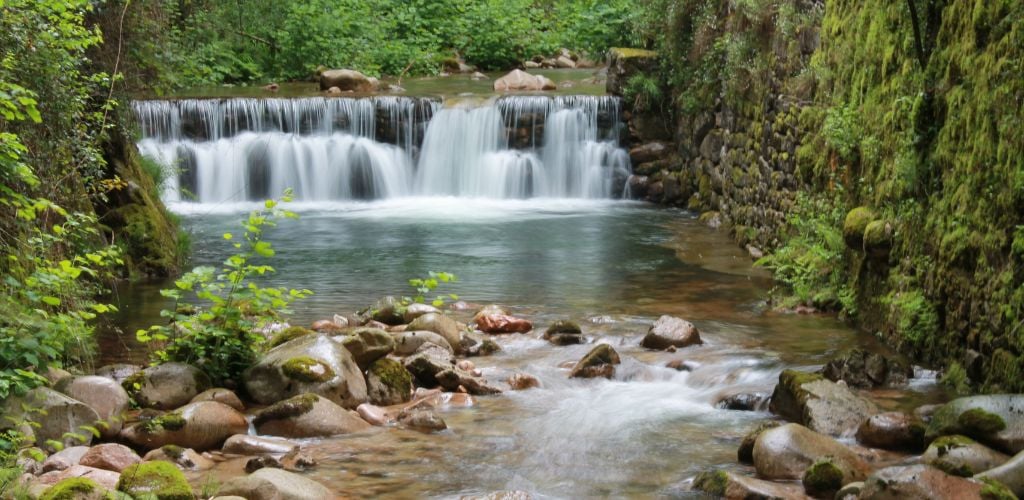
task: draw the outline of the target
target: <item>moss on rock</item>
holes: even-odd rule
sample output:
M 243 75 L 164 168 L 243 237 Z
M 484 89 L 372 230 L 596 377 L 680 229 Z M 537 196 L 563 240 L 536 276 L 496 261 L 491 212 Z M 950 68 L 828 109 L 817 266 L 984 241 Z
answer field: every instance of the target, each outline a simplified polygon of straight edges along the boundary
M 802 481 L 804 488 L 808 495 L 818 497 L 830 497 L 837 491 L 842 488 L 844 475 L 842 470 L 829 458 L 825 458 L 817 461 L 807 468 L 803 476 Z
M 618 57 L 626 59 L 633 58 L 655 58 L 658 56 L 657 52 L 650 50 L 635 48 L 625 48 L 618 47 L 609 49 L 609 51 L 614 57 Z
M 176 412 L 171 412 L 159 416 L 147 421 L 141 425 L 141 429 L 147 433 L 155 433 L 163 430 L 168 431 L 177 431 L 183 429 L 187 422 L 181 414 Z
M 980 491 L 980 495 L 983 500 L 1017 500 L 1018 497 L 1004 484 L 994 479 L 985 477 L 976 478 L 985 484 Z
M 316 333 L 306 328 L 298 326 L 293 326 L 283 330 L 271 337 L 267 344 L 267 350 L 271 349 L 292 340 L 312 334 Z
M 972 408 L 960 414 L 957 420 L 960 427 L 965 434 L 972 436 L 984 436 L 994 434 L 1003 430 L 1006 428 L 1006 423 L 1000 416 L 989 412 L 981 408 Z
M 154 498 L 158 500 L 193 500 L 195 497 L 191 488 L 183 473 L 173 463 L 162 461 L 152 461 L 131 465 L 123 471 L 117 485 L 117 490 L 137 498 Z
M 321 383 L 331 380 L 335 375 L 334 371 L 326 364 L 318 360 L 308 356 L 302 356 L 290 359 L 283 364 L 281 368 L 283 373 L 290 378 L 299 381 L 309 383 Z
M 861 206 L 853 209 L 848 213 L 844 220 L 843 229 L 843 234 L 844 240 L 849 247 L 856 250 L 862 250 L 865 232 L 868 225 L 875 220 L 875 215 L 873 211 L 866 207 Z
M 100 485 L 91 479 L 84 477 L 75 477 L 62 480 L 48 489 L 40 496 L 40 500 L 76 500 L 102 489 Z
M 397 392 L 406 393 L 411 393 L 413 386 L 412 376 L 409 372 L 400 362 L 387 358 L 382 358 L 373 363 L 368 372 L 375 376 L 387 387 Z
M 258 412 L 253 419 L 256 426 L 269 421 L 298 417 L 313 410 L 314 405 L 319 401 L 320 397 L 314 394 L 306 393 L 276 403 Z
M 185 452 L 185 448 L 177 445 L 171 444 L 161 446 L 160 450 L 168 457 L 176 460 L 181 458 Z
M 718 470 L 714 471 L 707 471 L 699 473 L 694 480 L 693 484 L 693 488 L 711 495 L 719 497 L 724 497 L 729 483 L 729 476 L 723 471 Z
M 863 236 L 863 250 L 870 256 L 879 259 L 887 258 L 892 248 L 893 242 L 893 230 L 891 224 L 883 220 L 874 220 L 866 225 Z

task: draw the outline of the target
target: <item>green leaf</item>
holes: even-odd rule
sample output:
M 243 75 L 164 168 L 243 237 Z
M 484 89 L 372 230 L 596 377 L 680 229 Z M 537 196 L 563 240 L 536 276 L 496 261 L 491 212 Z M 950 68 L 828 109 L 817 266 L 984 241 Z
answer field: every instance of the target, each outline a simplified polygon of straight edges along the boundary
M 263 257 L 273 257 L 275 254 L 274 250 L 271 248 L 271 244 L 267 242 L 263 241 L 259 241 L 254 244 L 253 249 L 254 252 Z
M 55 307 L 60 305 L 61 304 L 61 300 L 59 298 L 51 296 L 45 296 L 41 298 L 42 301 L 47 304 Z

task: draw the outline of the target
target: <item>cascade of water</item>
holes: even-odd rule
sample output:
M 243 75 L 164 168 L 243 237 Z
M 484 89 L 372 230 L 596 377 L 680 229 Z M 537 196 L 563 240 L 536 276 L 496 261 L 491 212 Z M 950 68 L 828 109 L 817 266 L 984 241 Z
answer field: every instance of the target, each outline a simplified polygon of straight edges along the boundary
M 603 198 L 620 196 L 630 169 L 628 155 L 618 145 L 619 99 L 600 96 L 507 96 L 478 105 L 441 109 L 437 101 L 391 96 L 366 98 L 240 99 L 206 99 L 137 101 L 132 104 L 144 137 L 138 145 L 143 154 L 176 170 L 164 188 L 164 198 L 172 203 L 191 197 L 202 203 L 258 200 L 292 187 L 300 200 L 315 201 L 371 199 L 411 195 L 504 198 L 550 197 Z

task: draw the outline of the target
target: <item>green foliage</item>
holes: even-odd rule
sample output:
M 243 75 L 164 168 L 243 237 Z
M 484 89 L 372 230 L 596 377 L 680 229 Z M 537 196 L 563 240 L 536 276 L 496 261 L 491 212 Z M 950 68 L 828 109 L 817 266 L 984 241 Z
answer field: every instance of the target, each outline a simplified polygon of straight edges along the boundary
M 625 99 L 633 101 L 633 110 L 639 113 L 661 108 L 663 104 L 664 95 L 662 90 L 661 83 L 654 77 L 640 73 L 631 76 L 627 81 L 623 90 Z
M 415 289 L 416 295 L 411 298 L 407 297 L 403 297 L 403 304 L 407 305 L 414 302 L 419 303 L 424 303 L 427 295 L 437 288 L 442 283 L 456 282 L 458 279 L 456 275 L 445 272 L 438 272 L 430 271 L 427 277 L 423 278 L 415 278 L 408 280 L 409 285 Z M 449 294 L 445 295 L 439 295 L 431 302 L 435 307 L 439 307 L 443 305 L 447 299 L 458 300 L 459 296 L 456 294 Z
M 828 146 L 837 153 L 839 157 L 847 161 L 856 161 L 858 150 L 860 144 L 862 132 L 859 122 L 857 110 L 851 107 L 837 107 L 828 109 L 821 132 Z
M 208 266 L 197 267 L 175 281 L 175 288 L 162 290 L 162 295 L 174 299 L 174 307 L 161 312 L 162 317 L 168 318 L 169 325 L 157 325 L 137 332 L 137 337 L 141 342 L 159 341 L 163 347 L 154 352 L 153 362 L 177 361 L 194 365 L 205 371 L 217 385 L 236 381 L 241 373 L 252 364 L 264 341 L 260 331 L 290 312 L 289 305 L 294 301 L 310 295 L 311 291 L 260 286 L 256 280 L 275 271 L 273 267 L 262 262 L 274 256 L 275 252 L 270 242 L 265 239 L 266 230 L 275 226 L 278 218 L 296 218 L 297 214 L 281 208 L 278 201 L 267 199 L 263 209 L 253 211 L 242 223 L 244 230 L 239 242 L 231 232 L 222 235 L 237 251 L 228 258 L 220 269 Z M 289 190 L 280 201 L 290 201 L 292 196 Z M 185 300 L 189 295 L 192 299 L 187 308 Z
M 851 316 L 856 314 L 857 310 L 853 292 L 843 262 L 843 254 L 845 247 L 842 229 L 845 211 L 841 203 L 834 199 L 799 194 L 795 209 L 787 220 L 791 233 L 783 246 L 759 260 L 756 264 L 772 270 L 776 279 L 786 286 L 786 295 L 781 298 L 781 306 L 788 307 L 804 304 L 827 310 L 839 310 Z

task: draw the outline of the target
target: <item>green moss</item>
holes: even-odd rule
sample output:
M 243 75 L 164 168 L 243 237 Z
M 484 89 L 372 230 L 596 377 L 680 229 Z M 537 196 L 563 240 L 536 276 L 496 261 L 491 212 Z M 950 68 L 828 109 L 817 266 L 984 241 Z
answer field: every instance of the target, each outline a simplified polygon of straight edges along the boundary
M 81 477 L 75 477 L 62 480 L 53 486 L 49 488 L 40 496 L 40 500 L 76 500 L 82 496 L 91 494 L 97 490 L 102 488 L 99 484 L 89 478 Z
M 306 393 L 281 401 L 262 410 L 257 413 L 254 418 L 254 424 L 259 425 L 269 421 L 286 419 L 300 416 L 312 410 L 315 404 L 319 401 L 320 397 L 311 393 Z
M 985 500 L 1017 500 L 1018 497 L 1004 484 L 994 479 L 983 477 L 981 478 L 976 478 L 985 484 L 980 491 L 981 498 Z
M 170 431 L 177 431 L 183 429 L 187 422 L 181 414 L 176 412 L 171 412 L 156 417 L 145 422 L 141 425 L 141 429 L 147 433 L 155 433 L 163 430 Z
M 189 484 L 183 473 L 173 463 L 162 461 L 151 461 L 132 465 L 122 471 L 116 490 L 137 498 L 141 497 L 152 498 L 159 500 L 193 500 L 195 497 Z
M 706 471 L 698 474 L 694 480 L 693 485 L 694 489 L 719 497 L 724 497 L 729 483 L 729 477 L 727 473 L 723 471 Z
M 878 258 L 884 258 L 888 256 L 892 248 L 893 242 L 891 224 L 883 220 L 874 220 L 866 225 L 863 236 L 863 249 L 870 256 Z
M 634 48 L 612 48 L 608 50 L 614 55 L 624 59 L 633 58 L 655 58 L 658 56 L 657 52 L 649 50 Z
M 570 320 L 558 320 L 548 327 L 545 334 L 549 335 L 561 333 L 578 334 L 583 333 L 578 323 Z
M 856 250 L 863 250 L 864 235 L 868 224 L 875 220 L 875 215 L 873 211 L 866 207 L 856 207 L 848 213 L 844 220 L 843 231 L 844 240 L 849 247 Z
M 283 330 L 275 335 L 268 341 L 267 346 L 268 350 L 292 340 L 312 334 L 316 333 L 306 328 L 298 326 L 293 326 Z
M 183 456 L 185 452 L 185 448 L 173 444 L 169 444 L 161 447 L 160 449 L 166 456 L 175 460 L 179 459 Z
M 780 374 L 779 383 L 786 387 L 791 394 L 796 395 L 803 393 L 802 386 L 806 384 L 818 381 L 825 380 L 825 377 L 818 373 L 801 371 L 790 369 L 786 369 Z
M 814 462 L 804 473 L 802 480 L 805 491 L 812 496 L 828 496 L 842 488 L 844 475 L 841 469 L 829 458 L 825 458 Z
M 124 379 L 121 384 L 127 393 L 134 398 L 135 395 L 146 381 L 145 372 L 139 371 Z
M 316 359 L 306 356 L 302 356 L 290 359 L 282 365 L 282 372 L 287 376 L 292 379 L 308 383 L 318 383 L 325 382 L 332 379 L 335 375 L 334 371 L 326 364 Z
M 384 385 L 399 393 L 404 394 L 410 393 L 413 388 L 413 383 L 412 376 L 404 366 L 400 362 L 387 358 L 381 358 L 373 363 L 368 372 L 379 378 Z
M 997 433 L 1005 429 L 1006 425 L 1005 421 L 998 415 L 986 411 L 980 408 L 972 408 L 960 414 L 958 418 L 958 424 L 965 434 L 973 436 L 985 436 Z
M 941 384 L 949 389 L 958 395 L 963 395 L 970 392 L 970 382 L 966 371 L 958 362 L 953 361 L 942 375 Z

